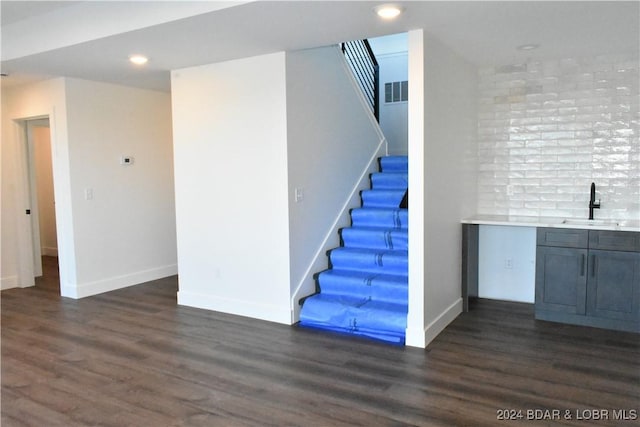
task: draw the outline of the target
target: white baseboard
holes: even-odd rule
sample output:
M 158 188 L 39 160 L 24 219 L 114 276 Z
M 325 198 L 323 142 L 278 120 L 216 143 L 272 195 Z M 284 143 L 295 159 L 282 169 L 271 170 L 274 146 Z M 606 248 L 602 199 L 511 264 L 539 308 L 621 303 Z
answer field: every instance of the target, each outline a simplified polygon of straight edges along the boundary
M 3 290 L 10 289 L 18 287 L 18 277 L 16 276 L 7 276 L 9 277 L 4 277 L 0 278 L 0 290 Z
M 423 331 L 413 330 L 406 329 L 406 345 L 409 346 L 421 348 L 426 348 L 429 344 L 434 339 L 460 314 L 462 313 L 462 299 L 459 298 L 435 318 L 430 324 L 425 327 Z
M 177 274 L 177 264 L 165 266 L 101 280 L 85 283 L 78 284 L 77 286 L 61 285 L 61 296 L 77 299 L 86 297 L 123 288 L 166 277 Z
M 287 302 L 283 307 L 279 307 L 261 304 L 251 301 L 232 299 L 211 295 L 195 293 L 191 292 L 179 291 L 177 300 L 179 305 L 181 305 L 215 311 L 236 315 L 288 325 L 291 325 L 291 312 Z

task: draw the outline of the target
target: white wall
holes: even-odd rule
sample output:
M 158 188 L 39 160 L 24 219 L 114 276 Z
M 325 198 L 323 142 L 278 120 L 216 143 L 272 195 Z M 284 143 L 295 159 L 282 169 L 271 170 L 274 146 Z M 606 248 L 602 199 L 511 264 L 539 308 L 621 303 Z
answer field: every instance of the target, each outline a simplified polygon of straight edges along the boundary
M 286 89 L 284 52 L 268 55 L 172 71 L 172 93 L 179 281 L 178 303 L 289 324 L 291 320 L 290 307 L 290 287 Z
M 412 68 L 415 64 L 412 58 L 415 46 L 419 44 L 419 33 L 423 34 L 424 112 L 424 146 L 420 148 L 412 146 L 413 138 L 409 139 L 409 187 L 421 188 L 417 178 L 423 179 L 424 200 L 410 196 L 410 227 L 412 235 L 421 228 L 413 228 L 413 221 L 418 219 L 411 212 L 415 203 L 420 203 L 424 214 L 423 218 L 424 246 L 420 249 L 410 244 L 410 299 L 415 286 L 411 263 L 417 252 L 421 255 L 424 266 L 424 334 L 420 334 L 411 315 L 407 339 L 408 345 L 425 346 L 462 311 L 461 290 L 461 219 L 476 212 L 476 139 L 477 113 L 476 106 L 477 70 L 431 35 L 418 31 L 409 33 L 410 80 L 416 82 Z M 410 135 L 412 131 L 412 115 L 416 112 L 410 100 Z M 421 170 L 416 173 L 412 171 L 414 167 Z
M 380 125 L 387 140 L 389 154 L 398 155 L 406 155 L 408 151 L 408 102 L 385 103 L 385 83 L 408 80 L 408 58 L 407 33 L 402 33 L 389 36 L 369 39 L 373 51 L 379 64 L 380 76 Z M 409 83 L 409 89 L 410 97 L 412 92 L 411 83 Z
M 33 128 L 33 159 L 35 172 L 40 239 L 41 251 L 42 255 L 57 256 L 57 235 L 55 219 L 55 202 L 53 180 L 53 171 L 51 153 L 50 128 L 47 126 L 37 126 Z
M 425 275 L 424 264 L 425 232 L 425 214 L 424 191 L 414 190 L 411 194 L 409 202 L 408 220 L 410 232 L 408 258 L 409 281 L 407 328 L 405 341 L 407 345 L 423 348 L 426 346 L 425 324 Z M 408 66 L 409 78 L 413 83 L 408 105 L 408 188 L 423 190 L 425 171 L 425 132 L 424 125 L 425 97 L 424 85 L 425 55 L 425 43 L 423 30 L 413 30 L 408 33 Z
M 535 299 L 535 270 L 536 248 L 536 227 L 517 227 L 480 225 L 479 229 L 478 296 L 483 298 L 533 303 Z
M 64 79 L 54 79 L 2 91 L 2 219 L 2 266 L 0 275 L 2 279 L 2 288 L 32 286 L 34 282 L 30 218 L 23 213 L 30 207 L 26 166 L 26 143 L 24 123 L 16 120 L 46 116 L 50 118 L 53 168 L 56 197 L 56 216 L 58 235 L 58 250 L 60 258 L 60 279 L 62 284 L 74 285 L 76 281 L 75 251 L 70 196 L 69 159 L 69 147 L 67 133 L 67 122 Z
M 348 209 L 360 205 L 359 191 L 370 186 L 368 174 L 377 169 L 377 157 L 384 155 L 386 147 L 383 137 L 368 106 L 362 101 L 359 88 L 355 82 L 342 54 L 336 46 L 326 47 L 286 53 L 287 105 L 289 219 L 290 262 L 293 321 L 297 321 L 298 299 L 315 292 L 314 274 L 326 269 L 328 261 L 326 251 L 339 245 L 338 228 L 349 225 Z M 296 188 L 303 190 L 303 200 L 296 203 L 294 196 Z
M 14 120 L 46 116 L 50 118 L 61 288 L 62 295 L 77 298 L 174 274 L 176 270 L 175 220 L 173 203 L 170 98 L 168 94 L 74 79 L 56 79 L 3 91 L 2 186 L 2 277 L 15 286 L 33 286 L 32 252 L 29 220 L 23 210 L 29 206 L 25 167 L 24 126 Z M 136 156 L 136 163 L 127 169 L 119 165 L 119 158 L 123 154 Z M 93 189 L 93 200 L 85 200 L 86 188 Z
M 348 209 L 360 205 L 359 190 L 369 187 L 368 174 L 377 168 L 376 158 L 385 154 L 385 140 L 361 96 L 342 55 L 335 46 L 281 53 L 173 71 L 172 76 L 178 248 L 180 283 L 178 303 L 289 324 L 298 320 L 300 298 L 315 292 L 314 274 L 327 268 L 326 250 L 339 246 L 338 228 L 349 224 Z M 295 201 L 296 188 L 302 193 L 302 200 Z
M 11 131 L 9 129 L 11 125 L 4 114 L 9 108 L 8 98 L 4 89 L 4 93 L 0 92 L 1 110 L 3 114 L 1 123 L 0 166 L 0 278 L 0 290 L 18 286 L 17 232 L 16 217 L 16 206 L 15 175 L 14 146 L 9 143 Z
M 385 83 L 391 82 L 404 81 L 408 80 L 408 53 L 398 53 L 378 56 L 378 60 L 380 68 L 380 125 L 389 144 L 389 154 L 396 155 L 408 155 L 408 102 L 399 102 L 385 103 Z M 411 82 L 409 82 L 409 97 L 412 92 L 411 86 Z
M 77 282 L 76 286 L 63 286 L 61 290 L 64 296 L 82 297 L 176 274 L 175 214 L 174 209 L 170 96 L 165 93 L 75 79 L 66 79 L 69 148 L 71 171 L 71 197 L 76 254 Z M 126 166 L 119 164 L 122 155 L 134 156 L 134 164 Z M 92 197 L 87 201 L 86 191 L 91 190 Z
M 596 219 L 640 219 L 640 124 L 638 120 L 640 93 L 638 52 L 582 58 L 573 57 L 495 66 L 479 70 L 479 148 L 480 171 L 478 186 L 479 202 L 477 213 L 588 218 L 589 185 L 595 181 L 602 208 L 595 212 Z

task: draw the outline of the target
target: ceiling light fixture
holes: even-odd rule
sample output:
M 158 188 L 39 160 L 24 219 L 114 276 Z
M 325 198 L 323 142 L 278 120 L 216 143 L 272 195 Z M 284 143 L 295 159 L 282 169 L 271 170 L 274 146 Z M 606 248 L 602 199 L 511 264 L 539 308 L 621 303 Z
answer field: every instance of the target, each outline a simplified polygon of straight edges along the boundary
M 393 19 L 399 16 L 405 9 L 401 7 L 393 4 L 384 4 L 375 7 L 374 12 L 380 17 L 384 19 Z
M 143 65 L 147 63 L 149 59 L 145 56 L 137 54 L 135 54 L 129 56 L 129 61 L 134 64 L 137 65 Z
M 540 45 L 536 44 L 524 44 L 516 47 L 517 50 L 526 51 L 534 50 L 540 47 Z

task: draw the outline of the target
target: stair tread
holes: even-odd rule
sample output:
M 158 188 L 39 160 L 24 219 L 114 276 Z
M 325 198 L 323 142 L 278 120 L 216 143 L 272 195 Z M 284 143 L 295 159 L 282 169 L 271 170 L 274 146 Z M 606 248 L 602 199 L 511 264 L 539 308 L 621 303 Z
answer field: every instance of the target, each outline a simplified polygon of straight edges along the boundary
M 370 309 L 373 308 L 377 310 L 401 313 L 407 313 L 407 304 L 402 304 L 392 303 L 370 299 L 339 295 L 333 295 L 318 293 L 309 298 L 307 301 L 311 300 L 312 298 L 316 300 L 322 300 L 323 302 L 334 303 L 357 308 L 361 308 L 366 307 Z
M 401 212 L 405 212 L 408 213 L 408 209 L 404 208 L 394 207 L 396 208 L 390 207 L 366 207 L 362 206 L 364 207 L 360 207 L 352 209 L 352 214 L 353 212 L 362 211 L 380 213 L 393 213 L 397 211 Z
M 364 287 L 378 286 L 388 288 L 396 288 L 400 290 L 408 288 L 408 278 L 406 275 L 398 274 L 380 273 L 357 270 L 346 270 L 333 268 L 326 270 L 318 274 L 317 278 L 321 289 L 327 287 L 331 287 L 332 283 L 346 282 L 349 286 Z
M 331 254 L 336 253 L 344 253 L 360 255 L 375 255 L 373 256 L 382 255 L 397 258 L 406 258 L 408 255 L 408 251 L 406 250 L 379 249 L 361 248 L 337 247 L 329 251 Z
M 385 279 L 393 281 L 402 282 L 406 283 L 407 279 L 406 276 L 399 275 L 393 274 L 377 273 L 373 273 L 353 271 L 348 271 L 336 269 L 326 269 L 318 274 L 329 274 L 339 276 L 353 276 L 364 279 L 371 278 L 372 276 L 381 279 Z

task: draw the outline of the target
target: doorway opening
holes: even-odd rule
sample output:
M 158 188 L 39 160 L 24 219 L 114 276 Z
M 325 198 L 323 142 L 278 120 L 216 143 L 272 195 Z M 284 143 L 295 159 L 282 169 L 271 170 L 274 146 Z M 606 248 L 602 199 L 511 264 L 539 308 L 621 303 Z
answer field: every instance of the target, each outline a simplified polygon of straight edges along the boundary
M 30 221 L 33 261 L 33 273 L 36 286 L 48 288 L 57 287 L 55 291 L 59 293 L 58 252 L 55 201 L 51 139 L 49 117 L 29 120 L 25 121 L 27 166 L 29 198 L 29 207 L 26 212 L 30 217 Z

